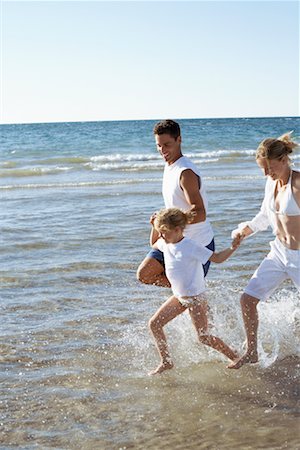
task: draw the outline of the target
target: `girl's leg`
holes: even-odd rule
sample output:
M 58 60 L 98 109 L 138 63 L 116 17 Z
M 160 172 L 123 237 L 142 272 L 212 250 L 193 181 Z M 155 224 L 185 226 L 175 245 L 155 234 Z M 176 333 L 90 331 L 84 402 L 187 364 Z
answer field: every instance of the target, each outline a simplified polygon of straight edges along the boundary
M 203 300 L 204 301 L 197 305 L 190 308 L 189 311 L 192 321 L 196 329 L 200 342 L 211 347 L 220 352 L 230 359 L 235 360 L 238 355 L 226 344 L 219 338 L 214 336 L 209 333 L 208 328 L 208 306 L 207 302 L 204 298 Z
M 161 362 L 159 366 L 149 374 L 154 375 L 162 372 L 173 367 L 173 363 L 170 357 L 167 345 L 166 337 L 163 328 L 167 323 L 185 311 L 186 307 L 182 306 L 181 304 L 175 296 L 171 296 L 157 311 L 149 321 L 149 327 L 154 337 L 156 343 L 157 349 L 159 353 L 161 358 Z

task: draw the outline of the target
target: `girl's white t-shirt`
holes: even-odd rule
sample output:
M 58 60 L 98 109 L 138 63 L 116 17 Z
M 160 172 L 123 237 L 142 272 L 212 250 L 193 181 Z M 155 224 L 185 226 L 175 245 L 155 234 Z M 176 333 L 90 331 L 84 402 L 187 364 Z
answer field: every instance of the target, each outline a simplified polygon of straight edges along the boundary
M 199 295 L 205 291 L 205 282 L 203 269 L 202 265 L 206 263 L 214 252 L 188 238 L 189 237 L 184 237 L 180 242 L 174 244 L 168 243 L 168 244 L 161 238 L 156 242 L 157 248 L 164 253 L 165 267 L 167 278 L 169 279 L 173 293 L 177 297 Z

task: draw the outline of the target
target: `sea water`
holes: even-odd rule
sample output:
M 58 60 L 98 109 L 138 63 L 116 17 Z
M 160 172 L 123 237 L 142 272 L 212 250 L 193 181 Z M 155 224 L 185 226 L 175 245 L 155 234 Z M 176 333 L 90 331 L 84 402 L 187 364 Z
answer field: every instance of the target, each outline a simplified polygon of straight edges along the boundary
M 0 370 L 0 448 L 91 449 L 299 449 L 299 331 L 300 319 L 299 296 L 291 282 L 285 282 L 268 301 L 259 306 L 259 364 L 245 366 L 238 371 L 226 370 L 227 360 L 216 352 L 199 344 L 187 313 L 177 318 L 165 328 L 175 365 L 174 369 L 151 378 L 147 373 L 158 364 L 158 356 L 147 326 L 148 319 L 170 294 L 169 290 L 140 284 L 135 277 L 136 268 L 148 252 L 149 216 L 163 206 L 161 191 L 163 161 L 156 150 L 152 130 L 156 121 L 111 122 L 68 123 L 0 126 L 1 261 Z M 258 212 L 264 193 L 265 179 L 255 163 L 255 149 L 262 139 L 293 130 L 295 139 L 300 141 L 300 118 L 254 118 L 250 119 L 209 119 L 181 120 L 183 153 L 197 163 L 206 184 L 209 200 L 208 214 L 214 229 L 217 249 L 230 245 L 230 233 L 240 222 L 251 218 Z M 241 353 L 245 337 L 239 303 L 239 298 L 250 276 L 268 251 L 272 231 L 266 231 L 246 240 L 234 255 L 225 263 L 212 265 L 207 279 L 212 331 Z M 295 167 L 300 168 L 299 149 L 292 158 Z

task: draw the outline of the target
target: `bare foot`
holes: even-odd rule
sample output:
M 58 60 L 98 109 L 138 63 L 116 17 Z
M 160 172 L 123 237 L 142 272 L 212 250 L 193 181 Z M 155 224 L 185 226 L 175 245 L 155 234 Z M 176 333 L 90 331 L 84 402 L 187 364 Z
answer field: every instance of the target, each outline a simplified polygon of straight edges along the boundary
M 232 369 L 238 369 L 244 365 L 245 364 L 250 363 L 252 364 L 258 362 L 258 357 L 257 352 L 253 352 L 249 354 L 249 353 L 244 354 L 242 357 L 234 361 L 229 366 L 228 364 L 227 368 Z
M 174 365 L 172 361 L 170 360 L 162 363 L 154 370 L 149 373 L 150 376 L 162 373 L 163 372 L 166 370 L 172 369 Z
M 231 354 L 229 355 L 228 356 L 229 359 L 233 361 L 233 362 L 237 360 L 239 356 L 238 352 L 234 351 L 236 350 L 231 350 Z

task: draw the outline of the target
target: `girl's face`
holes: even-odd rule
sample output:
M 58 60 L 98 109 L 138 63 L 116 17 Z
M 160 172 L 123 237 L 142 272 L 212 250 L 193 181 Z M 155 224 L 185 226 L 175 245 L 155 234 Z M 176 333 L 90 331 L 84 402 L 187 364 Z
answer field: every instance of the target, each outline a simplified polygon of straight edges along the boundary
M 269 159 L 258 158 L 257 161 L 258 166 L 261 168 L 265 176 L 268 176 L 274 180 L 277 180 L 285 177 L 287 172 L 289 169 L 288 159 L 285 155 L 284 157 L 278 160 L 279 159 L 267 160 Z
M 166 227 L 161 227 L 157 228 L 157 230 L 159 233 L 159 237 L 163 238 L 164 239 L 166 243 L 176 243 L 183 239 L 183 231 L 181 227 L 177 226 L 177 227 L 170 229 L 164 228 Z

